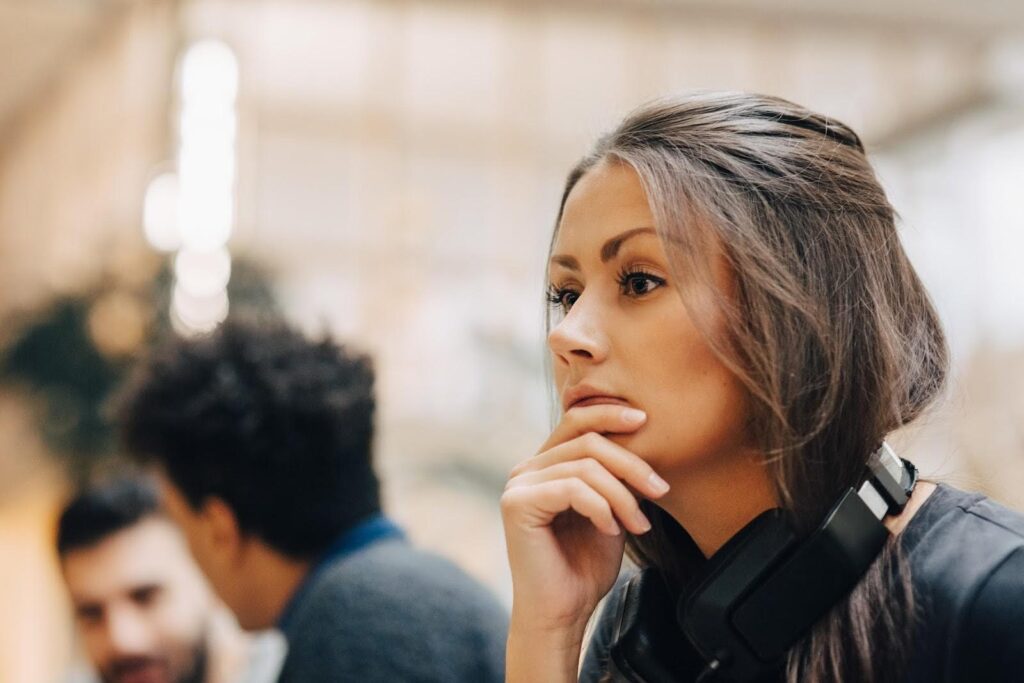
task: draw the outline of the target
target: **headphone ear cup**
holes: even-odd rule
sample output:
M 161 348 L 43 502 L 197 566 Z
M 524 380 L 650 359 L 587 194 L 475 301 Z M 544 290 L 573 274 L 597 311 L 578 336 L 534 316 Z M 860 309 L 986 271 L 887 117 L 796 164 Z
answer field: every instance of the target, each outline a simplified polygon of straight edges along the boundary
M 704 667 L 705 663 L 680 630 L 676 621 L 674 608 L 677 598 L 668 587 L 660 572 L 652 567 L 640 572 L 629 580 L 619 604 L 613 641 L 609 653 L 611 662 L 622 679 L 635 683 L 675 683 L 695 680 Z
M 780 511 L 771 511 L 758 517 L 711 558 L 706 574 L 679 608 L 678 621 L 699 652 L 736 682 L 752 681 L 780 665 L 786 653 L 827 611 L 849 593 L 880 552 L 889 536 L 888 530 L 858 493 L 849 487 L 829 512 L 819 528 L 799 541 Z
M 708 663 L 716 662 L 728 671 L 730 677 L 740 681 L 754 680 L 766 671 L 766 663 L 760 660 L 732 624 L 733 610 L 749 593 L 770 577 L 772 573 L 791 553 L 799 543 L 782 510 L 774 509 L 762 513 L 732 538 L 710 558 L 702 577 L 691 591 L 679 599 L 677 606 L 677 623 L 696 649 Z

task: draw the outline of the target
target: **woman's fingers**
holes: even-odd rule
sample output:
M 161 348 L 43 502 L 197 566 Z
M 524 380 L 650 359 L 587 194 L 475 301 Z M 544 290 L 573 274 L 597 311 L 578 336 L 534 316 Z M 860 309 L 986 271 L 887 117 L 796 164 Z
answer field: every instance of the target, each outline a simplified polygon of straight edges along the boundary
M 590 520 L 602 532 L 611 536 L 619 535 L 621 531 L 608 501 L 579 477 L 546 481 L 530 486 L 517 486 L 506 489 L 501 499 L 502 509 L 506 516 L 517 517 L 528 525 L 536 527 L 548 527 L 556 516 L 571 509 Z
M 541 452 L 589 432 L 626 434 L 634 432 L 642 426 L 646 420 L 646 414 L 640 410 L 621 405 L 599 404 L 570 409 L 566 412 L 559 423 L 539 450 Z
M 647 418 L 643 412 L 626 406 L 603 404 L 570 409 L 537 455 L 516 466 L 512 471 L 502 501 L 504 511 L 519 518 L 532 526 L 549 526 L 556 516 L 570 509 L 591 520 L 598 529 L 607 534 L 620 534 L 619 523 L 635 535 L 650 531 L 651 524 L 640 508 L 632 489 L 647 498 L 660 498 L 670 487 L 642 458 L 607 438 L 605 434 L 632 433 L 641 427 Z
M 556 464 L 588 458 L 595 460 L 615 477 L 626 482 L 642 495 L 651 498 L 659 498 L 668 491 L 669 485 L 640 457 L 602 435 L 594 432 L 587 432 L 567 442 L 555 446 L 519 464 L 512 471 L 510 479 L 532 471 L 538 471 Z
M 540 470 L 526 472 L 508 481 L 508 488 L 537 485 L 546 482 L 564 479 L 577 479 L 583 482 L 606 500 L 615 516 L 626 529 L 635 534 L 643 534 L 650 530 L 652 524 L 640 509 L 637 499 L 621 481 L 613 475 L 594 458 L 587 457 L 579 460 L 559 463 Z

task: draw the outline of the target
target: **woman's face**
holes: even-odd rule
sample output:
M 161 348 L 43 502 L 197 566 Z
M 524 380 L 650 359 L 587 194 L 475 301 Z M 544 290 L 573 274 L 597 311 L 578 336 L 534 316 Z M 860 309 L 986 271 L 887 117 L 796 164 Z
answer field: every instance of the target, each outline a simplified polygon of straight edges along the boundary
M 555 322 L 548 339 L 556 383 L 564 411 L 597 403 L 620 403 L 646 411 L 647 421 L 636 434 L 614 436 L 616 441 L 645 459 L 663 474 L 707 464 L 741 452 L 746 441 L 746 391 L 712 351 L 686 307 L 672 279 L 663 245 L 654 230 L 654 220 L 637 173 L 628 164 L 605 160 L 581 177 L 567 199 L 549 266 L 549 287 Z M 707 288 L 688 284 L 685 291 L 694 295 L 693 307 L 706 317 L 713 334 L 722 323 L 708 303 Z M 728 287 L 730 276 L 722 258 L 711 265 L 718 286 Z

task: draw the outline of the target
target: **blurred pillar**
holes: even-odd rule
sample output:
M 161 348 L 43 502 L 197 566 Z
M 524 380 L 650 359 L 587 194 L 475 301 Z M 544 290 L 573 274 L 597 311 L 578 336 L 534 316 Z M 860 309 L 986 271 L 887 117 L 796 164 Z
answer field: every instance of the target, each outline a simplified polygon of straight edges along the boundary
M 141 208 L 145 185 L 155 164 L 167 157 L 174 57 L 178 46 L 178 3 L 174 0 L 121 0 L 95 3 L 97 17 L 91 34 L 80 39 L 49 82 L 34 90 L 39 94 L 20 106 L 0 130 L 0 345 L 14 312 L 38 306 L 54 294 L 72 291 L 131 260 L 118 257 L 128 251 L 143 253 Z M 53 525 L 66 491 L 62 478 L 34 435 L 34 423 L 23 399 L 6 392 L 0 395 L 0 602 L 0 683 L 48 683 L 61 679 L 68 663 L 73 634 L 53 548 Z
M 140 223 L 143 191 L 154 164 L 169 156 L 169 109 L 174 60 L 177 47 L 177 2 L 173 0 L 125 0 L 98 4 L 107 13 L 95 23 L 95 34 L 80 39 L 77 52 L 67 55 L 55 79 L 11 117 L 0 133 L 0 320 L 13 311 L 37 305 L 54 292 L 72 291 L 97 275 L 111 251 L 142 244 Z

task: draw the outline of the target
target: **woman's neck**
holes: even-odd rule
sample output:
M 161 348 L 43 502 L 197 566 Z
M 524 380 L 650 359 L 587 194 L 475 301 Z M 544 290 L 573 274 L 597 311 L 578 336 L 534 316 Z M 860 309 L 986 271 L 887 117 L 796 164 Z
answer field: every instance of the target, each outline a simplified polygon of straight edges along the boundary
M 705 557 L 710 557 L 733 536 L 762 512 L 780 506 L 767 469 L 760 454 L 747 451 L 741 454 L 717 458 L 710 465 L 687 469 L 676 473 L 662 473 L 672 486 L 669 493 L 657 502 L 687 531 Z

